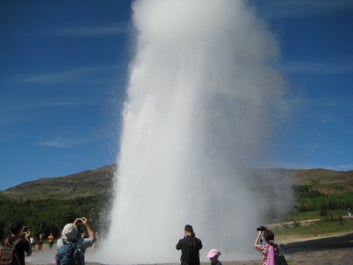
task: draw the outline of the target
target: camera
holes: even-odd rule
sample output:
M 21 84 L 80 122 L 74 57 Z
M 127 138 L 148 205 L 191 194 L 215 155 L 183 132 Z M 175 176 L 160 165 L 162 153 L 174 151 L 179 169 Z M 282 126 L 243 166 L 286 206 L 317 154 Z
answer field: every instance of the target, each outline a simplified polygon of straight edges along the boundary
M 77 219 L 77 222 L 82 222 L 82 218 L 81 217 L 77 217 L 76 221 Z
M 28 227 L 27 226 L 23 226 L 23 232 L 27 232 L 28 231 Z
M 266 231 L 267 228 L 265 226 L 261 225 L 258 227 L 257 226 L 257 231 Z

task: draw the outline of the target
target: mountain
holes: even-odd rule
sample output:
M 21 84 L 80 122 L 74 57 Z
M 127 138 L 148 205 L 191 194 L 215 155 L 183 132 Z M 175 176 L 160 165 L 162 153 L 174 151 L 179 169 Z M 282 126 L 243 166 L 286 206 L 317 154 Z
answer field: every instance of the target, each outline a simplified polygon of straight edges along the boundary
M 328 195 L 333 194 L 345 192 L 353 192 L 353 170 L 347 171 L 339 171 L 317 168 L 319 169 L 311 169 L 291 170 L 291 174 L 295 175 L 293 184 L 298 185 L 308 185 L 324 194 Z
M 24 200 L 29 199 L 34 199 L 65 198 L 69 199 L 111 193 L 113 192 L 113 178 L 116 167 L 115 165 L 109 165 L 93 170 L 89 170 L 67 176 L 51 178 L 44 178 L 33 181 L 25 182 L 19 185 L 10 188 L 0 193 L 1 194 L 11 198 L 16 198 Z
M 89 170 L 68 176 L 52 178 L 45 178 L 27 182 L 21 184 L 0 192 L 0 194 L 12 198 L 16 198 L 24 200 L 29 199 L 42 199 L 59 198 L 68 199 L 105 194 L 113 194 L 114 173 L 116 169 L 116 165 L 109 165 L 93 170 Z M 283 169 L 277 168 L 275 169 L 255 169 L 250 171 L 252 176 L 258 181 L 264 180 L 267 177 L 274 175 L 278 178 L 284 179 L 291 185 L 306 185 L 325 194 L 332 194 L 353 191 L 353 171 L 338 171 L 323 169 Z

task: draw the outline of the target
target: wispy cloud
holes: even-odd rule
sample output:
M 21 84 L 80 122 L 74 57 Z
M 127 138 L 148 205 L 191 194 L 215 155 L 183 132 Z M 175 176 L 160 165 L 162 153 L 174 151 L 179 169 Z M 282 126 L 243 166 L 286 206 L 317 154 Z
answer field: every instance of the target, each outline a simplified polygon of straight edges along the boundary
M 314 0 L 277 0 L 273 1 L 266 1 L 266 4 L 264 4 L 264 12 L 266 17 L 272 19 L 290 17 L 306 16 L 323 14 L 327 13 L 340 12 L 349 10 L 353 10 L 353 1 L 349 0 L 320 1 Z
M 8 139 L 21 139 L 21 141 L 26 141 L 31 143 L 31 144 L 43 147 L 54 148 L 71 148 L 95 141 L 95 136 L 91 136 L 87 135 L 83 136 L 82 133 L 79 138 L 75 138 L 68 136 L 54 136 L 53 138 L 43 139 L 38 139 L 38 135 L 29 134 L 14 132 L 0 132 L 1 140 Z
M 285 162 L 276 162 L 271 166 L 273 167 L 291 169 L 308 169 L 321 168 L 333 170 L 342 171 L 346 171 L 353 170 L 353 164 L 346 164 L 328 165 L 311 163 L 307 163 Z
M 344 74 L 349 74 L 353 73 L 353 63 L 343 63 L 345 62 L 339 63 L 326 62 L 294 61 L 287 61 L 282 64 L 282 68 L 285 72 L 295 74 L 323 74 L 327 75 Z
M 294 169 L 307 169 L 320 168 L 317 165 L 311 164 L 300 163 L 292 162 L 273 162 L 271 166 L 272 167 L 277 168 Z
M 326 110 L 327 111 L 332 110 L 332 108 L 340 109 L 345 111 L 345 112 L 349 111 L 353 111 L 353 104 L 352 106 L 353 101 L 353 97 L 352 95 L 348 96 L 340 96 L 322 97 L 318 96 L 311 98 L 307 98 L 303 99 L 304 104 L 305 104 L 314 108 L 322 108 Z
M 24 123 L 28 123 L 28 121 L 39 120 L 43 120 L 43 114 L 50 111 L 54 111 L 59 114 L 62 109 L 66 109 L 69 107 L 74 107 L 79 106 L 83 107 L 88 106 L 95 104 L 94 99 L 89 99 L 80 97 L 72 98 L 65 100 L 61 100 L 45 97 L 40 99 L 36 98 L 29 99 L 28 97 L 24 99 L 9 99 L 5 102 L 1 102 L 0 107 L 0 129 L 9 126 L 13 126 L 18 125 Z
M 353 170 L 353 164 L 340 164 L 338 165 L 332 166 L 328 166 L 328 169 L 336 170 L 340 171 L 344 171 Z
M 14 100 L 10 100 L 1 104 L 0 109 L 0 113 L 5 114 L 0 116 L 0 120 L 11 113 L 22 113 L 31 111 L 36 110 L 41 110 L 44 106 L 44 108 L 49 107 L 61 107 L 82 105 L 86 105 L 90 103 L 86 100 L 80 100 L 80 98 L 71 99 L 65 100 L 58 100 L 45 97 L 41 99 L 24 100 L 20 99 Z
M 56 36 L 79 37 L 96 37 L 115 36 L 127 33 L 129 29 L 128 25 L 124 23 L 119 23 L 115 24 L 111 24 L 88 26 L 81 26 L 73 27 L 75 26 L 60 28 L 52 29 L 49 31 L 45 32 L 45 35 L 52 36 Z
M 40 146 L 55 148 L 71 148 L 85 143 L 90 142 L 90 140 L 84 139 L 72 139 L 68 138 L 56 137 L 56 138 L 38 141 L 37 144 Z
M 84 67 L 71 69 L 63 71 L 35 74 L 20 77 L 16 77 L 16 80 L 20 80 L 20 82 L 27 83 L 47 84 L 52 83 L 80 83 L 85 82 L 83 83 L 89 82 L 91 83 L 93 79 L 97 82 L 98 81 L 106 81 L 105 74 L 113 72 L 114 66 L 110 66 L 102 66 Z

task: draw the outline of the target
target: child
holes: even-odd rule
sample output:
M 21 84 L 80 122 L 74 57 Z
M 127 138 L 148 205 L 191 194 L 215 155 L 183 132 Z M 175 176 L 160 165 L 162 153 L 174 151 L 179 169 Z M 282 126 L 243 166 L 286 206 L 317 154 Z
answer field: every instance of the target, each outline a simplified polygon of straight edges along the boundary
M 209 258 L 211 262 L 211 265 L 222 265 L 222 264 L 218 259 L 219 255 L 220 257 L 221 252 L 220 252 L 216 249 L 211 249 L 208 253 L 207 258 Z

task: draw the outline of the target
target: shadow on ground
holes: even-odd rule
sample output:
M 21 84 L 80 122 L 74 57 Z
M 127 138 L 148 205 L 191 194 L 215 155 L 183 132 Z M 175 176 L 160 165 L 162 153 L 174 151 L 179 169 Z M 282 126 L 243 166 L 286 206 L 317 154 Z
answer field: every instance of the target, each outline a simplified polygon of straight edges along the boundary
M 299 251 L 315 251 L 329 249 L 348 248 L 352 248 L 353 246 L 353 233 L 350 233 L 345 235 L 339 236 L 330 237 L 315 239 L 303 241 L 287 243 L 287 244 L 280 245 L 281 250 L 288 253 L 293 253 Z

